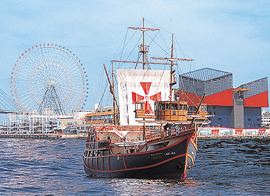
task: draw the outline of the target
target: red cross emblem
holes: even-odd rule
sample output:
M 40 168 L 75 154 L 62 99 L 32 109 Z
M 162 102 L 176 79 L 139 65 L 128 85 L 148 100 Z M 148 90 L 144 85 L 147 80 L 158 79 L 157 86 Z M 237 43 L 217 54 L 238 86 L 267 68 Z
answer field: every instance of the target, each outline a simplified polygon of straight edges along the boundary
M 152 82 L 140 82 L 141 85 L 145 94 L 145 96 L 140 95 L 134 92 L 132 92 L 132 104 L 135 104 L 135 102 L 139 102 L 144 100 L 145 102 L 145 114 L 153 114 L 153 111 L 149 102 L 150 101 L 160 101 L 161 99 L 161 92 L 159 92 L 153 95 L 149 96 L 149 92 Z

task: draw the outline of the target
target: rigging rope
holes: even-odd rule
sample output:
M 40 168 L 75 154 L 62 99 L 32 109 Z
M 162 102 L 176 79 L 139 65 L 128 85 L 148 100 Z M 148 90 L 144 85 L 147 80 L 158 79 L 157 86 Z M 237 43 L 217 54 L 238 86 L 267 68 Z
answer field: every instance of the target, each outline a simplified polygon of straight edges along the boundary
M 129 58 L 137 46 L 139 41 L 140 41 L 140 40 L 142 36 L 143 35 L 141 35 L 138 40 L 134 47 L 133 48 L 130 53 L 126 58 L 125 61 Z M 123 52 L 125 48 L 128 44 L 130 41 L 134 36 L 137 31 L 136 29 L 133 34 L 129 40 L 126 45 L 124 45 L 122 50 L 121 57 L 122 59 Z M 117 68 L 117 69 L 121 67 L 124 63 L 121 63 Z
M 167 54 L 168 54 L 166 50 L 161 47 L 153 38 L 151 42 L 153 42 L 161 49 Z M 146 35 L 151 39 L 151 38 L 147 33 Z M 159 34 L 160 34 L 160 33 L 159 32 Z

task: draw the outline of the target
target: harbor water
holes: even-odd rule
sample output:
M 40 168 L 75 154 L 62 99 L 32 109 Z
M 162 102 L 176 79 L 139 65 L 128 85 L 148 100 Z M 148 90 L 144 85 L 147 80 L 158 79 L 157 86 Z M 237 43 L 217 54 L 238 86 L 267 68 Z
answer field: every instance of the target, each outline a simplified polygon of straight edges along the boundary
M 195 165 L 189 173 L 186 180 L 160 180 L 138 179 L 107 179 L 87 177 L 83 169 L 82 160 L 82 156 L 84 149 L 85 140 L 63 140 L 0 138 L 0 195 L 270 195 L 270 154 L 269 139 L 253 139 L 249 140 L 245 139 L 223 140 L 199 140 L 198 149 Z

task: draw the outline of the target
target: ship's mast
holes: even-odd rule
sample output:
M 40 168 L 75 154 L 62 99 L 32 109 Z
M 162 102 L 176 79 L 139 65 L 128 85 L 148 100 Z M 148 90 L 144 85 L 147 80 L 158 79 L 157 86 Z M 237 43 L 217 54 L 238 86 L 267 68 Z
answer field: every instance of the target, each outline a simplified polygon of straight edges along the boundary
M 174 48 L 173 41 L 173 33 L 172 35 L 172 41 L 171 52 L 171 56 L 170 58 L 164 57 L 166 58 L 160 57 L 150 57 L 153 59 L 162 60 L 166 60 L 170 61 L 171 70 L 170 75 L 170 101 L 174 101 L 172 100 L 173 90 L 174 88 L 172 87 L 176 84 L 176 80 L 175 82 L 173 75 L 175 71 L 173 67 L 174 66 L 174 62 L 178 60 L 181 61 L 194 61 L 194 59 L 190 59 L 178 58 L 174 58 L 173 55 Z
M 113 113 L 114 125 L 117 125 L 116 118 L 116 100 L 115 96 L 114 83 L 114 77 L 113 64 L 112 65 L 112 80 L 113 94 L 114 97 L 113 102 Z
M 170 77 L 170 101 L 172 101 L 173 93 L 173 87 L 176 83 L 176 81 L 173 81 L 173 75 L 175 71 L 173 68 L 174 62 L 175 61 L 171 61 L 171 70 L 170 74 L 171 72 Z M 173 53 L 174 49 L 173 40 L 173 33 L 172 35 L 172 39 L 171 54 L 171 59 L 173 59 Z
M 107 76 L 108 81 L 110 85 L 110 92 L 113 96 L 113 108 L 114 120 L 114 124 L 116 125 L 118 124 L 118 120 L 117 120 L 118 118 L 116 116 L 116 106 L 117 108 L 118 113 L 119 111 L 119 106 L 115 95 L 114 84 L 114 73 L 112 70 L 112 83 L 111 83 L 106 67 L 104 63 L 103 66 L 104 64 L 104 69 Z M 113 66 L 112 69 L 113 71 Z
M 146 51 L 145 44 L 145 31 L 143 31 L 143 47 L 142 45 L 143 49 L 141 52 L 143 53 L 143 71 L 145 69 L 145 65 L 146 59 L 145 57 L 147 52 L 149 51 L 147 49 Z M 144 28 L 144 17 L 143 19 L 143 30 Z
M 144 21 L 145 21 L 143 17 L 143 27 L 128 27 L 129 29 L 138 30 L 142 31 L 143 35 L 143 38 L 142 43 L 143 44 L 139 45 L 139 52 L 143 54 L 143 58 L 141 63 L 141 61 L 127 61 L 113 60 L 111 61 L 113 65 L 113 62 L 131 63 L 136 63 L 136 67 L 137 65 L 138 64 L 143 64 L 143 70 L 145 70 L 145 65 L 148 64 L 160 64 L 167 65 L 168 63 L 149 62 L 146 61 L 146 55 L 148 52 L 149 46 L 147 45 L 145 45 L 145 32 L 148 31 L 157 31 L 161 29 L 149 28 L 145 28 Z M 114 108 L 114 112 L 115 110 L 115 104 L 117 105 L 118 111 L 119 113 L 119 108 L 115 95 L 114 90 L 114 84 L 111 84 L 105 65 L 104 66 L 107 76 L 108 80 L 110 84 L 111 89 L 112 90 L 113 88 L 113 94 L 112 91 L 110 92 L 112 93 L 114 97 L 114 102 L 113 104 Z M 145 122 L 144 124 L 144 133 L 145 131 Z M 116 118 L 114 115 L 114 119 Z M 114 83 L 114 81 L 111 82 Z M 144 134 L 143 134 L 144 136 L 146 135 Z
M 130 63 L 135 63 L 137 67 L 137 64 L 143 64 L 143 69 L 145 69 L 145 65 L 148 64 L 170 65 L 168 63 L 152 62 L 147 62 L 146 59 L 146 54 L 147 54 L 149 49 L 149 45 L 145 45 L 145 32 L 148 31 L 158 31 L 161 29 L 151 28 L 146 28 L 144 24 L 144 17 L 143 20 L 143 27 L 128 27 L 129 29 L 138 30 L 142 31 L 143 35 L 143 38 L 142 43 L 143 44 L 139 45 L 139 52 L 143 54 L 143 58 L 142 61 L 126 61 L 114 60 L 110 61 L 113 63 L 113 62 Z M 135 68 L 136 70 L 136 67 Z
M 145 32 L 150 30 L 151 31 L 157 31 L 161 29 L 149 28 L 145 28 L 144 23 L 144 17 L 143 19 L 143 27 L 128 27 L 129 29 L 138 30 L 142 31 L 143 35 L 143 42 L 139 47 L 140 50 L 138 51 L 141 52 L 143 55 L 143 60 L 142 65 L 143 63 L 143 68 L 145 71 L 145 65 L 147 64 L 146 59 L 146 55 L 148 52 L 149 46 L 147 45 L 145 45 Z

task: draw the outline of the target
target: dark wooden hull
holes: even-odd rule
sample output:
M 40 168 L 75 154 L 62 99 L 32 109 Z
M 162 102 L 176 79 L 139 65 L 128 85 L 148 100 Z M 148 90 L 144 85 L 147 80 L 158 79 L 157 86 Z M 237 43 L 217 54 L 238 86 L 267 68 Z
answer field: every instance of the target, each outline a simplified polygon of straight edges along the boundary
M 177 136 L 168 137 L 163 139 L 164 142 L 172 140 L 172 139 L 177 140 L 174 144 L 165 147 L 150 151 L 133 153 L 125 154 L 119 154 L 115 155 L 110 152 L 108 155 L 99 156 L 91 157 L 87 157 L 83 156 L 83 161 L 85 172 L 90 176 L 110 178 L 136 178 L 169 179 L 176 179 L 185 178 L 187 171 L 193 167 L 197 149 L 196 142 L 191 137 L 195 135 L 195 131 L 188 131 L 190 132 L 182 133 Z M 149 145 L 158 141 L 154 141 L 147 144 Z

